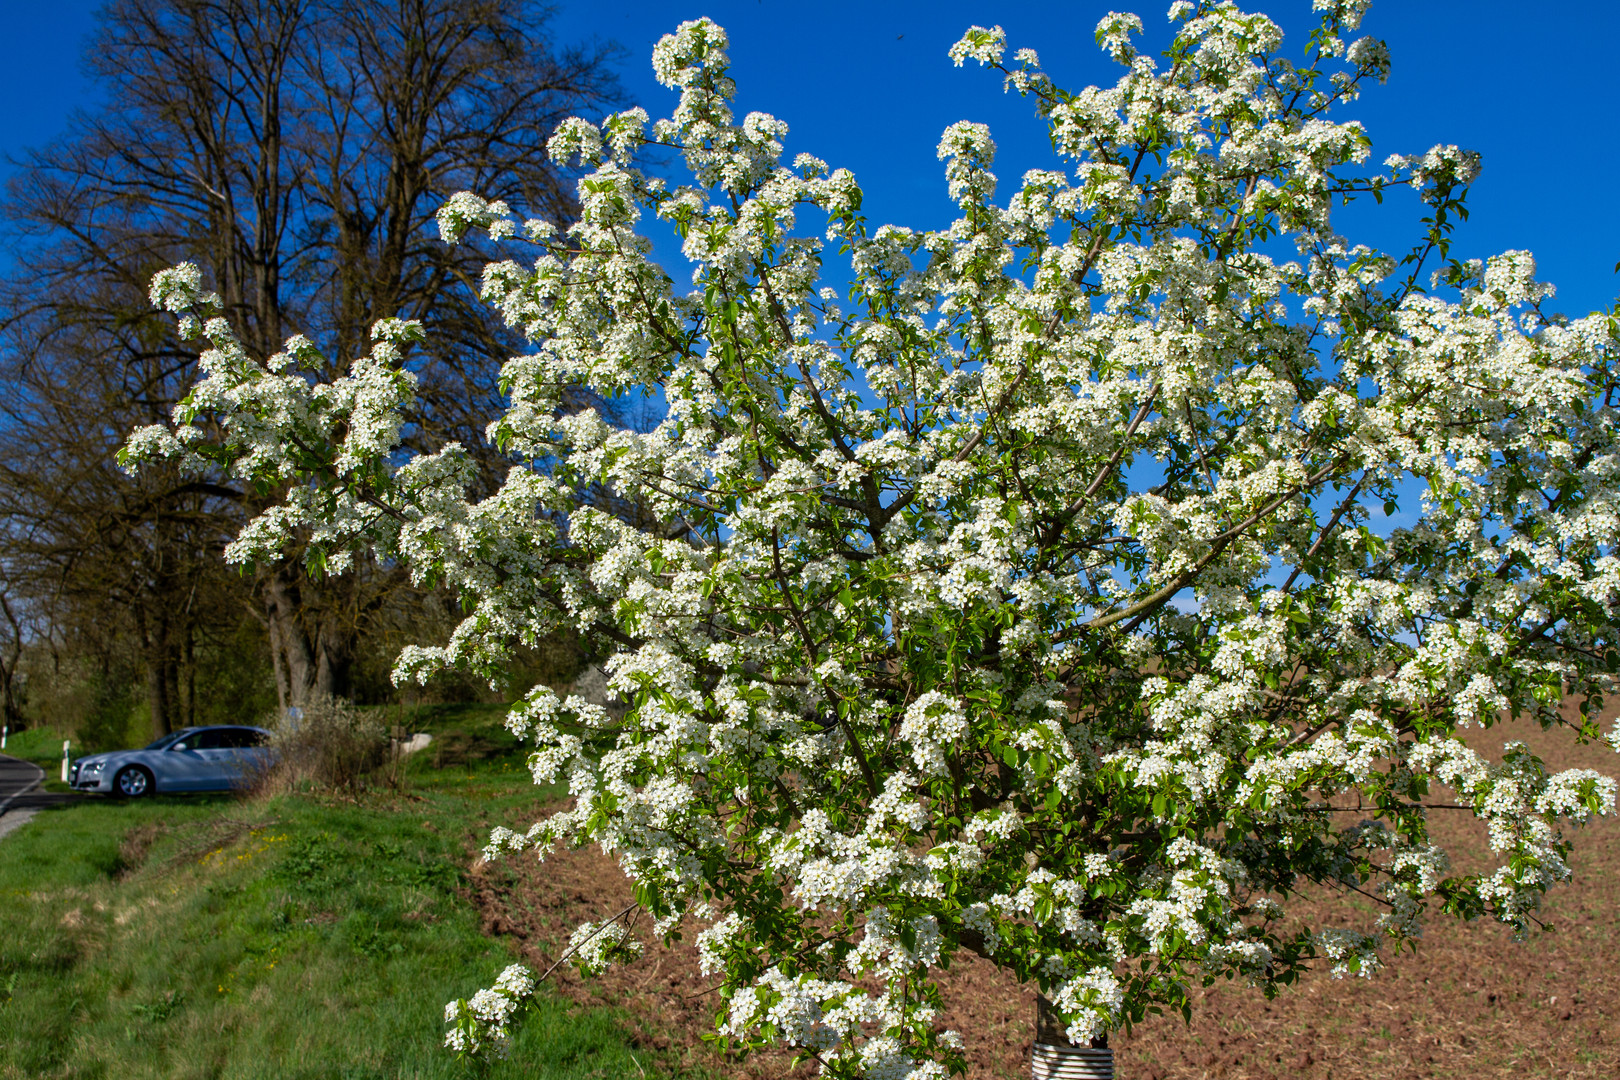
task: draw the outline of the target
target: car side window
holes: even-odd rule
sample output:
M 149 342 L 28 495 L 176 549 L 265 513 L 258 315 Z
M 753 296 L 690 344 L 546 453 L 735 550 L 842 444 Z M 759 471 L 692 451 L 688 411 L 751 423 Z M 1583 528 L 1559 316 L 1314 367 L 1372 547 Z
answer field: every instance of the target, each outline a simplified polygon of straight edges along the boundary
M 220 734 L 222 738 L 221 746 L 228 748 L 246 748 L 260 745 L 261 740 L 258 733 L 248 728 L 233 727 L 221 730 Z
M 189 741 L 192 749 L 199 750 L 219 749 L 231 745 L 226 739 L 226 729 L 209 729 L 196 733 Z

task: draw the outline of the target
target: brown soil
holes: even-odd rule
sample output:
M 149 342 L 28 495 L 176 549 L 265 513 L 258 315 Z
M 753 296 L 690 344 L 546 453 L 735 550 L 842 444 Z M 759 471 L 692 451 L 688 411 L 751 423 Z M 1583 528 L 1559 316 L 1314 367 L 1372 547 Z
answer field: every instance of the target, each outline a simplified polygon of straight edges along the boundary
M 1249 987 L 1225 983 L 1198 991 L 1190 1025 L 1177 1016 L 1158 1017 L 1113 1038 L 1121 1080 L 1187 1080 L 1285 1077 L 1289 1080 L 1532 1077 L 1612 1078 L 1620 1075 L 1620 903 L 1620 824 L 1611 817 L 1577 834 L 1573 884 L 1553 891 L 1542 916 L 1554 929 L 1518 944 L 1498 925 L 1435 920 L 1415 954 L 1386 955 L 1387 969 L 1371 979 L 1331 979 L 1325 972 L 1311 975 L 1269 1002 Z M 667 1062 L 749 1079 L 813 1074 L 780 1052 L 727 1062 L 703 1042 L 719 1005 L 689 943 L 670 951 L 652 943 L 640 960 L 584 981 L 565 964 L 551 976 L 559 992 L 582 1003 L 625 1007 L 637 1041 L 664 1053 Z M 530 963 L 545 971 L 579 921 L 605 918 L 630 903 L 629 887 L 613 862 L 592 849 L 554 854 L 542 864 L 520 857 L 472 868 L 472 884 L 487 933 L 514 937 Z M 973 1079 L 1028 1077 L 1035 994 L 983 960 L 968 958 L 945 976 L 946 1025 L 965 1034 Z M 1575 746 L 1567 732 L 1544 733 L 1532 725 L 1512 723 L 1472 734 L 1478 750 L 1499 753 L 1504 740 L 1523 739 L 1554 771 L 1575 766 L 1620 773 L 1620 759 L 1603 745 Z M 1435 813 L 1432 829 L 1462 869 L 1486 853 L 1482 833 L 1470 813 Z M 1290 906 L 1306 917 L 1314 906 L 1296 901 Z

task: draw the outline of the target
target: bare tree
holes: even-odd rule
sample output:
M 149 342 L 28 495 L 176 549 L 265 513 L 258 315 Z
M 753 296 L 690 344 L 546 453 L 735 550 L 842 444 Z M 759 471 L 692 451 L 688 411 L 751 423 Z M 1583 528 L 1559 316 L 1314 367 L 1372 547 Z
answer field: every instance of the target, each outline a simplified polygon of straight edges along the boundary
M 160 469 L 134 480 L 117 469 L 112 456 L 131 425 L 164 417 L 192 361 L 169 342 L 143 308 L 139 262 L 122 268 L 122 277 L 92 274 L 44 302 L 25 296 L 18 280 L 7 282 L 4 369 L 0 392 L 0 515 L 7 549 L 0 571 L 20 650 L 24 626 L 58 644 L 71 639 L 106 654 L 114 636 L 132 637 L 145 669 L 152 726 L 160 732 L 191 719 L 196 640 L 211 620 L 238 619 L 246 592 L 224 571 L 221 543 L 241 518 L 237 491 Z M 125 243 L 109 229 L 101 238 L 109 248 Z M 28 269 L 37 272 L 51 265 L 42 259 Z
M 411 361 L 425 391 L 409 440 L 420 449 L 454 439 L 474 450 L 492 485 L 505 466 L 474 418 L 490 415 L 498 365 L 521 344 L 476 301 L 480 252 L 440 244 L 431 220 L 443 197 L 469 187 L 564 221 L 574 213 L 570 177 L 552 166 L 543 146 L 560 118 L 614 102 L 613 47 L 553 49 L 545 33 L 547 10 L 518 0 L 402 0 L 382 6 L 353 0 L 112 0 L 86 55 L 108 98 L 104 109 L 77 117 L 65 137 L 20 162 L 4 210 L 22 236 L 14 273 L 0 287 L 1 360 L 12 379 L 1 420 L 8 432 L 0 466 L 0 511 L 12 537 L 30 536 L 33 573 L 57 575 L 56 594 L 103 598 L 126 613 L 156 666 L 184 672 L 186 643 L 199 631 L 185 598 L 230 593 L 219 542 L 274 494 L 156 475 L 135 480 L 109 470 L 110 450 L 134 425 L 164 419 L 194 374 L 198 355 L 145 310 L 145 285 L 154 270 L 188 257 L 201 265 L 253 351 L 269 356 L 294 332 L 314 340 L 337 371 L 368 349 L 371 322 L 392 314 L 424 320 L 430 341 Z M 266 627 L 282 704 L 347 692 L 358 636 L 404 580 L 391 566 L 368 565 L 341 579 L 323 579 L 294 551 L 284 562 L 258 568 L 247 586 Z M 148 674 L 155 727 L 183 713 L 184 677 Z
M 24 624 L 24 617 L 13 602 L 4 584 L 0 583 L 0 638 L 0 721 L 5 727 L 15 730 L 22 728 L 18 688 L 19 666 L 29 636 Z

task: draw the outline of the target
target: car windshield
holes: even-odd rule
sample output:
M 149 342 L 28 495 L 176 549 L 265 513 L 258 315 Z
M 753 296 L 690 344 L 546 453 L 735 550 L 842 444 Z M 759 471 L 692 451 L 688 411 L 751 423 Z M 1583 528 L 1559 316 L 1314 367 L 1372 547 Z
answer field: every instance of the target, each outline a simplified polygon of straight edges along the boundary
M 143 748 L 147 750 L 162 750 L 189 733 L 192 728 L 180 731 L 173 732 L 160 737 Z

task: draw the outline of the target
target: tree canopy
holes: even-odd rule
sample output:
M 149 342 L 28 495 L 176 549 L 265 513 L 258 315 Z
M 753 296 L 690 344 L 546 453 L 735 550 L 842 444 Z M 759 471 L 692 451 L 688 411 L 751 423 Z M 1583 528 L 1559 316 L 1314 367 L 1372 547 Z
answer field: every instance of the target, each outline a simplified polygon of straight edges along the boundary
M 455 438 L 475 456 L 487 491 L 501 473 L 483 437 L 484 415 L 500 406 L 498 367 L 522 340 L 477 298 L 477 276 L 490 251 L 439 243 L 434 213 L 453 192 L 471 186 L 569 220 L 575 212 L 571 173 L 546 158 L 544 144 L 563 117 L 617 101 L 613 46 L 554 47 L 545 8 L 522 0 L 429 0 L 380 6 L 355 0 L 114 0 L 102 10 L 85 59 L 105 96 L 55 141 L 26 155 L 8 181 L 1 213 L 12 223 L 13 259 L 0 285 L 0 426 L 0 520 L 13 554 L 4 572 L 61 639 L 75 633 L 138 638 L 155 730 L 191 722 L 192 641 L 229 628 L 254 609 L 266 628 L 283 706 L 313 695 L 353 693 L 360 641 L 399 606 L 421 608 L 392 569 L 368 564 L 342 582 L 310 574 L 296 547 L 244 585 L 219 557 L 225 541 L 276 497 L 232 477 L 149 471 L 134 482 L 111 459 L 132 427 L 164 420 L 198 377 L 197 350 L 147 303 L 150 275 L 183 259 L 199 266 L 253 354 L 268 358 L 291 332 L 321 343 L 330 378 L 367 350 L 369 325 L 382 315 L 407 315 L 432 328 L 432 342 L 410 358 L 419 385 L 401 437 L 419 451 Z
M 566 781 L 573 803 L 522 833 L 498 829 L 486 854 L 598 842 L 634 880 L 637 909 L 575 933 L 575 960 L 589 969 L 637 948 L 627 923 L 643 912 L 662 935 L 696 919 L 698 950 L 721 988 L 720 1033 L 738 1047 L 785 1041 L 842 1077 L 935 1077 L 959 1066 L 963 1034 L 937 1030 L 938 970 L 968 949 L 1041 986 L 1078 1044 L 1188 1000 L 1190 986 L 1231 975 L 1273 992 L 1312 964 L 1368 976 L 1430 916 L 1487 917 L 1528 932 L 1544 891 L 1569 876 L 1567 826 L 1613 808 L 1614 783 L 1588 770 L 1551 775 L 1521 744 L 1482 756 L 1459 733 L 1513 713 L 1591 740 L 1617 659 L 1615 318 L 1558 316 L 1527 252 L 1464 261 L 1451 248 L 1478 157 L 1449 145 L 1372 165 L 1364 128 L 1329 116 L 1388 70 L 1381 42 L 1356 37 L 1365 2 L 1335 0 L 1296 65 L 1271 20 L 1222 3 L 1175 3 L 1162 56 L 1139 51 L 1140 20 L 1109 14 L 1097 41 L 1124 69 L 1114 86 L 1066 92 L 996 29 L 972 28 L 951 53 L 996 69 L 1048 124 L 1055 160 L 997 203 L 990 131 L 967 121 L 947 128 L 938 147 L 957 220 L 937 233 L 868 222 L 855 177 L 805 153 L 783 163 L 784 123 L 761 113 L 735 118 L 724 31 L 706 19 L 683 24 L 654 49 L 654 70 L 681 98 L 670 120 L 635 111 L 560 126 L 550 153 L 583 163 L 578 224 L 518 219 L 505 203 L 463 193 L 438 215 L 447 241 L 481 229 L 521 253 L 484 269 L 483 293 L 533 345 L 501 371 L 508 402 L 489 430 L 512 464 L 498 491 L 469 495 L 469 454 L 456 444 L 403 461 L 395 449 L 415 383 L 402 360 L 424 329 L 381 319 L 372 352 L 335 380 L 304 338 L 263 363 L 244 347 L 191 266 L 158 275 L 152 298 L 213 342 L 176 424 L 137 432 L 125 454 L 294 484 L 231 545 L 237 560 L 274 559 L 305 529 L 330 567 L 378 549 L 462 593 L 468 615 L 447 643 L 405 650 L 396 679 L 459 664 L 497 679 L 514 645 L 569 625 L 597 643 L 625 711 L 537 689 L 510 714 L 539 782 Z M 1406 192 L 1427 208 L 1412 250 L 1383 253 L 1335 231 L 1334 207 Z M 1481 874 L 1454 873 L 1425 826 L 1442 786 L 1484 823 L 1499 865 Z M 450 1007 L 451 1044 L 469 1052 L 498 1043 L 533 979 L 514 968 L 493 989 Z M 575 383 L 608 398 L 658 387 L 668 412 L 651 432 L 561 405 Z M 1288 901 L 1307 886 L 1377 903 L 1384 913 L 1359 926 L 1293 924 Z M 691 265 L 689 286 L 652 262 L 642 227 L 673 228 Z M 590 485 L 635 501 L 651 520 L 627 521 L 577 498 Z M 651 146 L 679 155 L 690 177 L 674 184 L 638 165 Z M 850 259 L 848 288 L 827 284 L 832 251 Z

